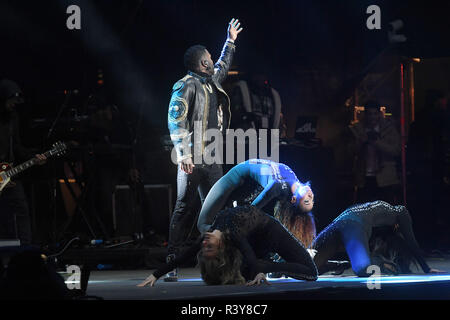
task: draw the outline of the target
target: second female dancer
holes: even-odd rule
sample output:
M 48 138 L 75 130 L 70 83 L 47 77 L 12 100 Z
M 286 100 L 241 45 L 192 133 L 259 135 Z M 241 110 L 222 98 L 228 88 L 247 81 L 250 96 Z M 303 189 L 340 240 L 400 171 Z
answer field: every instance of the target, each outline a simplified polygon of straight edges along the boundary
M 317 251 L 314 260 L 320 274 L 330 271 L 328 262 L 345 252 L 350 260 L 351 266 L 356 275 L 363 277 L 371 276 L 366 269 L 371 265 L 378 265 L 383 273 L 395 274 L 402 273 L 408 273 L 410 263 L 417 262 L 425 273 L 437 273 L 442 271 L 430 268 L 422 256 L 419 246 L 414 236 L 410 214 L 405 206 L 393 206 L 383 201 L 375 201 L 351 206 L 343 212 L 327 227 L 320 233 L 314 241 L 312 248 Z M 380 228 L 388 228 L 389 237 L 384 237 L 384 245 L 370 248 L 370 240 L 375 230 Z

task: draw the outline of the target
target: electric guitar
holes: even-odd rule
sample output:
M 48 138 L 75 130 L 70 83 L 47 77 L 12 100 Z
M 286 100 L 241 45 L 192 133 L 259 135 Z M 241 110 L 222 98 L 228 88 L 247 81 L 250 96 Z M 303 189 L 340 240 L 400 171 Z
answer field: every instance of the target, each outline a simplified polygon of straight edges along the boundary
M 8 163 L 0 163 L 0 194 L 5 187 L 11 183 L 11 178 L 23 171 L 37 164 L 39 160 L 37 158 L 33 158 L 17 166 L 13 167 Z M 63 155 L 67 148 L 66 144 L 62 142 L 57 142 L 53 144 L 53 148 L 43 154 L 48 158 L 55 156 L 59 156 Z

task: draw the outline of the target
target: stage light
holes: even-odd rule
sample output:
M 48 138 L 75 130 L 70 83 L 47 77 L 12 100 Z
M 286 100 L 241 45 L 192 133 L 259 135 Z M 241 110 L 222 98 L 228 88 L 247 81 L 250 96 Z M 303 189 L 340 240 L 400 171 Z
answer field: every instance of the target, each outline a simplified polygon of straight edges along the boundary
M 77 181 L 74 179 L 68 179 L 66 180 L 70 183 L 74 183 Z M 60 184 L 61 183 L 65 183 L 65 180 L 63 179 L 59 179 Z

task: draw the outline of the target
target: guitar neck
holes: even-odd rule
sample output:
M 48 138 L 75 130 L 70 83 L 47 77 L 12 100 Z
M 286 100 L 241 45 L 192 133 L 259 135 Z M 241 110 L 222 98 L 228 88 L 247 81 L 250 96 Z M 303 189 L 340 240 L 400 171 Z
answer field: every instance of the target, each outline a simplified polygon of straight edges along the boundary
M 31 159 L 21 164 L 14 167 L 6 172 L 5 173 L 8 178 L 10 178 L 31 167 L 37 164 L 38 163 L 38 159 L 34 157 L 34 158 Z M 51 156 L 51 152 L 49 151 L 48 151 L 43 154 L 47 157 L 47 158 Z

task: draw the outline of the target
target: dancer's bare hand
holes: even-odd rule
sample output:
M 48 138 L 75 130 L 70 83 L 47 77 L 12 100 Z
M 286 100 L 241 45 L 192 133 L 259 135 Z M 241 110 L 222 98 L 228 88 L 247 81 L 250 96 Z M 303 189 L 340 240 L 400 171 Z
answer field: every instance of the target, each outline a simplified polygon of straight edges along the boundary
M 137 285 L 139 287 L 144 287 L 148 285 L 152 287 L 153 287 L 155 283 L 157 280 L 157 278 L 152 274 L 144 280 L 144 281 Z
M 260 284 L 264 283 L 268 285 L 269 285 L 269 282 L 268 282 L 264 273 L 258 273 L 255 278 L 254 280 L 247 282 L 246 286 L 260 285 Z
M 439 274 L 446 273 L 446 271 L 441 270 L 432 268 L 432 269 L 429 270 L 429 273 L 434 274 Z
M 234 41 L 236 40 L 238 35 L 243 29 L 244 28 L 238 28 L 240 27 L 240 23 L 238 19 L 234 19 L 234 17 L 230 22 L 228 28 L 228 39 L 230 39 Z

